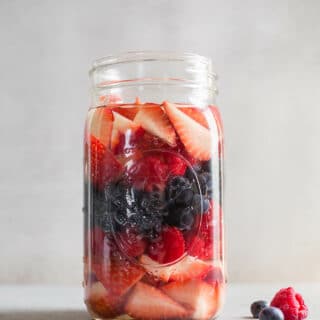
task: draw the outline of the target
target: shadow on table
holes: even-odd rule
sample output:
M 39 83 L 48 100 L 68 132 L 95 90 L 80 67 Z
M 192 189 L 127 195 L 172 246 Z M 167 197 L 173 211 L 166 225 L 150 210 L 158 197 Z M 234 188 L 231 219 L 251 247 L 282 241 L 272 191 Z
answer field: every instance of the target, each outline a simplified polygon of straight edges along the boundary
M 53 310 L 51 311 L 4 311 L 6 312 L 0 311 L 0 320 L 89 320 L 90 318 L 87 312 L 83 311 L 71 311 Z

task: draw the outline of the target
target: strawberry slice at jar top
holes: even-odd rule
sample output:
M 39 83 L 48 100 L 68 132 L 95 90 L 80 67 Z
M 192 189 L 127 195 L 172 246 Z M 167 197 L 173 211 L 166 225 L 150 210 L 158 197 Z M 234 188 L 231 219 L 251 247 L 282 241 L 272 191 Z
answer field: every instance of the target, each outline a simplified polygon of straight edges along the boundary
M 176 144 L 176 135 L 175 131 L 168 118 L 166 114 L 159 105 L 148 104 L 144 104 L 135 117 L 134 120 L 135 123 L 140 125 L 143 128 L 149 133 L 163 140 L 169 145 L 174 147 Z
M 193 157 L 198 160 L 208 160 L 211 158 L 212 138 L 210 131 L 202 125 L 186 114 L 180 110 L 179 105 L 167 102 L 164 102 L 163 106 L 180 139 L 184 146 L 187 152 Z

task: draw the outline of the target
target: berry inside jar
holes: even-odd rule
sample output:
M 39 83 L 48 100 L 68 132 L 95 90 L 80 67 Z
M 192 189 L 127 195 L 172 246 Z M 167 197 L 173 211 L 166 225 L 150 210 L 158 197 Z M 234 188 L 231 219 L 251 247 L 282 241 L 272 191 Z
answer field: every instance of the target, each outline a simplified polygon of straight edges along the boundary
M 201 109 L 191 105 L 169 103 L 142 103 L 138 100 L 132 104 L 111 103 L 91 109 L 87 120 L 84 145 L 85 151 L 85 240 L 84 271 L 85 301 L 90 314 L 97 319 L 113 319 L 125 314 L 135 319 L 211 319 L 217 315 L 222 305 L 225 279 L 223 265 L 223 225 L 221 203 L 221 166 L 223 146 L 219 111 L 214 105 Z

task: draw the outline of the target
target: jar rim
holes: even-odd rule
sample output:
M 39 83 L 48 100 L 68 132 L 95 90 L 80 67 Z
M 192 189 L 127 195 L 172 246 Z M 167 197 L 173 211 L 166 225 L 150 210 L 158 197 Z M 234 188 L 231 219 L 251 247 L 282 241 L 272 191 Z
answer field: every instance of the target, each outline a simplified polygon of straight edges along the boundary
M 164 51 L 146 50 L 142 50 L 140 51 L 131 51 L 121 52 L 118 54 L 114 54 L 99 58 L 93 61 L 91 70 L 88 72 L 91 74 L 100 68 L 116 64 L 129 63 L 133 62 L 154 61 L 173 61 L 202 63 L 203 65 L 207 67 L 208 75 L 216 79 L 217 75 L 212 71 L 212 62 L 210 58 L 197 54 L 189 52 Z

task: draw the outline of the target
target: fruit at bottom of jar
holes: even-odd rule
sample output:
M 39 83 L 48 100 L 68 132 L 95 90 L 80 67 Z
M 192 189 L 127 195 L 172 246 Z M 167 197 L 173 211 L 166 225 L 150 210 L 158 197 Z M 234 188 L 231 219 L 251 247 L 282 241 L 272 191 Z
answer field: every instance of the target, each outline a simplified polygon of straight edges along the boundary
M 92 267 L 97 279 L 102 283 L 107 290 L 109 298 L 112 300 L 116 297 L 121 297 L 129 291 L 145 274 L 145 270 L 141 267 L 133 263 L 117 251 L 115 252 L 108 252 L 108 256 L 104 253 L 105 256 L 102 258 L 100 263 L 94 263 Z
M 180 282 L 172 282 L 162 287 L 161 286 L 162 291 L 172 298 L 174 300 L 180 303 L 186 307 L 192 310 L 191 318 L 201 320 L 209 319 L 216 314 L 220 306 L 220 296 L 219 287 L 216 285 L 212 286 L 202 280 L 196 279 Z
M 208 273 L 212 268 L 211 264 L 195 258 L 190 256 L 186 256 L 176 263 L 168 266 L 164 266 L 153 260 L 147 255 L 142 255 L 139 262 L 143 265 L 147 272 L 153 275 L 154 277 L 166 282 L 169 281 L 183 281 L 195 278 L 201 278 L 208 274 Z
M 152 319 L 156 320 L 157 319 L 181 319 L 185 318 L 190 315 L 190 311 L 177 302 L 172 299 L 167 295 L 160 290 L 153 287 L 147 284 L 140 282 L 134 287 L 129 296 L 124 308 L 125 312 L 129 315 L 134 318 L 147 320 Z
M 101 282 L 94 282 L 88 289 L 88 295 L 85 300 L 88 309 L 91 314 L 99 318 L 113 318 L 119 314 L 118 306 L 121 303 L 114 296 L 111 300 L 108 292 Z
M 209 160 L 211 156 L 212 137 L 209 130 L 181 111 L 177 105 L 171 103 L 165 102 L 164 107 L 167 114 L 187 152 L 193 157 L 199 160 Z

